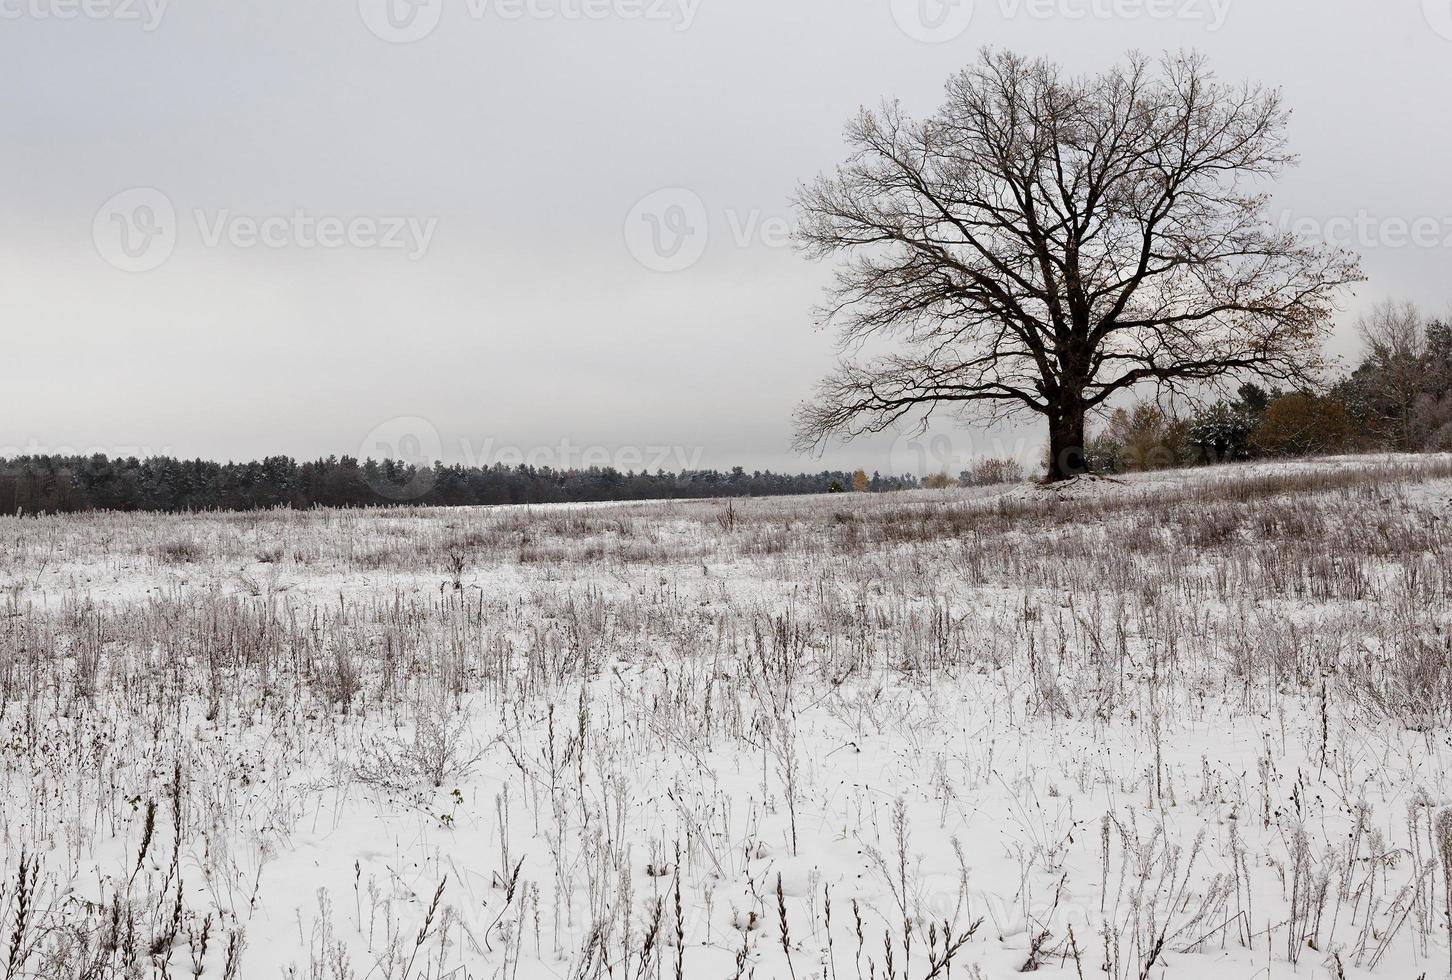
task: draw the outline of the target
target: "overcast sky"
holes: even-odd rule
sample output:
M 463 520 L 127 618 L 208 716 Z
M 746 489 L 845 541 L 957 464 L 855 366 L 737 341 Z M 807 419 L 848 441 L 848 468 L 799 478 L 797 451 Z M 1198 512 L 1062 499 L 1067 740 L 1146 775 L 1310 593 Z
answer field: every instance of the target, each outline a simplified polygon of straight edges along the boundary
M 430 0 L 247 0 L 0 0 L 0 236 L 4 351 L 0 355 L 0 452 L 82 450 L 234 458 L 374 453 L 391 445 L 468 463 L 517 454 L 629 465 L 905 468 L 904 446 L 886 438 L 805 459 L 789 452 L 791 410 L 833 361 L 831 337 L 813 330 L 811 313 L 829 273 L 783 244 L 793 186 L 842 158 L 841 126 L 858 105 L 897 95 L 917 114 L 935 109 L 944 80 L 988 43 L 1095 71 L 1132 49 L 1200 48 L 1222 76 L 1254 78 L 1284 87 L 1301 164 L 1277 190 L 1277 208 L 1296 216 L 1352 220 L 1368 279 L 1340 321 L 1347 338 L 1357 310 L 1391 296 L 1443 310 L 1452 296 L 1452 134 L 1445 101 L 1452 88 L 1452 2 L 1442 0 L 966 0 L 950 7 L 933 0 Z M 993 439 L 949 432 L 956 455 L 995 451 Z

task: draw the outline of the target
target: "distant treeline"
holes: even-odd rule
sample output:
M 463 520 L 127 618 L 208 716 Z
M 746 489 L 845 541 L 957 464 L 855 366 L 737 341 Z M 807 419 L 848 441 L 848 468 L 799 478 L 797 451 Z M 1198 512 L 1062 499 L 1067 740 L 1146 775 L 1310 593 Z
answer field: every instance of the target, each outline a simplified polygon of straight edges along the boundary
M 813 474 L 704 470 L 676 472 L 623 472 L 610 468 L 556 470 L 548 467 L 494 465 L 486 467 L 444 466 L 420 467 L 388 460 L 360 460 L 345 456 L 300 463 L 282 455 L 245 463 L 182 460 L 164 456 L 145 458 L 32 455 L 0 461 L 0 514 L 96 511 L 156 511 L 253 510 L 280 507 L 361 507 L 401 503 L 450 506 L 809 494 L 853 489 L 880 492 L 916 487 L 916 478 L 827 471 Z
M 1361 363 L 1320 391 L 1273 390 L 1249 383 L 1240 387 L 1237 397 L 1182 416 L 1146 400 L 1114 410 L 1090 438 L 1086 456 L 1092 469 L 1103 472 L 1150 470 L 1241 460 L 1323 455 L 1351 451 L 1452 452 L 1452 319 L 1428 317 L 1412 304 L 1388 302 L 1377 306 L 1356 325 L 1365 350 Z

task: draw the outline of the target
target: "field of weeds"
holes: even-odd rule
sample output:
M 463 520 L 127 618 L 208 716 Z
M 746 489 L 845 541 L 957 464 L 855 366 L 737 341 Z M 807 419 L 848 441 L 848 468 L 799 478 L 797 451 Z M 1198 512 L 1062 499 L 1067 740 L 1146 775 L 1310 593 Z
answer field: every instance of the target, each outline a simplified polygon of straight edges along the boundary
M 108 514 L 0 519 L 0 824 L 5 849 L 0 958 L 7 978 L 278 977 L 336 980 L 507 978 L 991 978 L 1029 970 L 1067 978 L 1446 976 L 1452 861 L 1452 456 L 1352 458 L 1096 482 L 1065 492 L 1031 487 L 522 509 L 328 511 L 176 516 Z

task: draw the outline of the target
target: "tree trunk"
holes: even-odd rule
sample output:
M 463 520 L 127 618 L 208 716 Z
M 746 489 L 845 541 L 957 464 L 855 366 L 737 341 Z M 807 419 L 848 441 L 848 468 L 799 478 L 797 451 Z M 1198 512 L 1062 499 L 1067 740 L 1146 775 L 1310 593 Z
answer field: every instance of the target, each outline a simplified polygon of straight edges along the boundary
M 1050 436 L 1050 453 L 1047 481 L 1054 482 L 1082 475 L 1088 472 L 1085 448 L 1085 422 L 1086 412 L 1082 402 L 1075 400 L 1059 407 L 1049 418 Z

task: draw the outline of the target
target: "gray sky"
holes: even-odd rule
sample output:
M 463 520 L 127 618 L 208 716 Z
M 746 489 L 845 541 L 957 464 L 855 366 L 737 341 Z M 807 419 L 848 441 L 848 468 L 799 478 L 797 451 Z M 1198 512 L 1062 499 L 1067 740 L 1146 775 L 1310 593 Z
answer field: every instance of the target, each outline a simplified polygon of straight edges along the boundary
M 1290 139 L 1304 161 L 1277 190 L 1277 210 L 1313 221 L 1341 218 L 1370 275 L 1341 321 L 1347 338 L 1357 310 L 1386 297 L 1410 298 L 1439 311 L 1452 299 L 1452 133 L 1443 101 L 1452 88 L 1452 2 L 1443 0 L 985 0 L 944 7 L 936 0 L 421 0 L 247 0 L 0 0 L 0 202 L 5 352 L 0 359 L 0 452 L 80 450 L 233 458 L 372 452 L 393 445 L 469 463 L 523 453 L 538 462 L 912 469 L 915 450 L 889 438 L 833 450 L 821 461 L 790 453 L 790 411 L 832 362 L 831 337 L 813 330 L 811 312 L 829 273 L 781 244 L 795 183 L 839 162 L 842 124 L 857 106 L 896 94 L 917 114 L 935 109 L 943 81 L 989 43 L 1094 71 L 1131 49 L 1201 48 L 1220 74 L 1281 84 L 1294 114 Z M 1018 448 L 1009 434 L 947 433 L 955 457 Z

